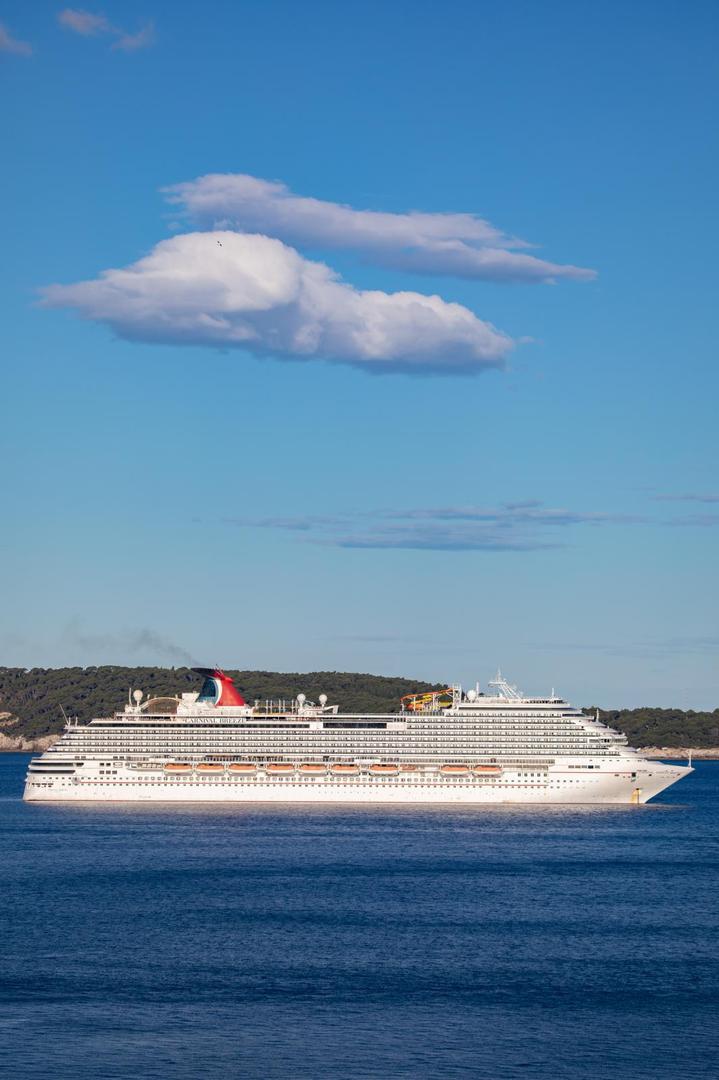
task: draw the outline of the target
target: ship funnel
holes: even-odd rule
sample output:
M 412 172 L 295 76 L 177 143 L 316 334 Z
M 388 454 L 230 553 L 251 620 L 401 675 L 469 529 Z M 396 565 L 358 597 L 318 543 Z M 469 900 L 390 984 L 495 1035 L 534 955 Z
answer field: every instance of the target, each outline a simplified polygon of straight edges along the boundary
M 198 700 L 213 704 L 217 706 L 243 706 L 247 704 L 235 686 L 232 678 L 219 668 L 198 668 L 191 669 L 196 673 L 203 676 L 205 680 Z

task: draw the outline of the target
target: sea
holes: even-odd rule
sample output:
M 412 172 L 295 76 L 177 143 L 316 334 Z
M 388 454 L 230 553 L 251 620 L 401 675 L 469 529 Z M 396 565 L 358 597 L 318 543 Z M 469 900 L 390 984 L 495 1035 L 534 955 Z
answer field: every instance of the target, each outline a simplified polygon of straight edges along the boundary
M 137 1078 L 281 1080 L 441 1080 L 450 1078 L 572 1080 L 702 1080 L 719 1077 L 719 762 L 698 762 L 695 773 L 646 806 L 522 808 L 235 806 L 32 805 L 20 801 L 28 754 L 0 754 L 0 1072 L 7 1078 Z

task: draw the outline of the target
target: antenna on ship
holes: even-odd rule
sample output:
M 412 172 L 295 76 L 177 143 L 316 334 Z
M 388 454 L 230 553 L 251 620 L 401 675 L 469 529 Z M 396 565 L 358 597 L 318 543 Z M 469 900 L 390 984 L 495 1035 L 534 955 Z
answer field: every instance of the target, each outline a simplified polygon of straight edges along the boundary
M 512 700 L 517 700 L 521 699 L 521 695 L 516 686 L 509 684 L 507 680 L 503 677 L 500 669 L 498 669 L 495 679 L 489 681 L 488 685 L 492 687 L 496 687 L 498 692 L 498 696 Z

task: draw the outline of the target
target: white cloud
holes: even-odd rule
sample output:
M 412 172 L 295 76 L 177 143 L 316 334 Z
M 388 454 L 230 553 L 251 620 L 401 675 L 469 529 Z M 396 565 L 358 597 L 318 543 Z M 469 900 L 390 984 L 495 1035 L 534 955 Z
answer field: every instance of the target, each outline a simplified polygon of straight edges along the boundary
M 63 27 L 83 36 L 97 36 L 103 34 L 116 32 L 104 15 L 93 13 L 78 9 L 66 8 L 57 15 L 58 21 Z
M 476 279 L 527 282 L 552 282 L 560 278 L 587 280 L 596 276 L 592 270 L 549 262 L 520 250 L 530 245 L 509 236 L 476 215 L 459 213 L 387 213 L 357 209 L 341 204 L 295 195 L 283 184 L 240 174 L 211 174 L 163 189 L 169 202 L 182 208 L 189 220 L 203 227 L 233 228 L 241 231 L 268 233 L 295 245 L 325 248 L 349 248 L 380 264 L 421 273 L 444 274 Z
M 159 243 L 149 255 L 125 269 L 106 270 L 98 279 L 69 285 L 51 285 L 43 293 L 47 306 L 75 308 L 82 317 L 107 323 L 123 338 L 148 342 L 232 346 L 258 354 L 344 362 L 377 372 L 393 370 L 410 373 L 478 372 L 490 367 L 500 367 L 513 344 L 511 339 L 461 305 L 414 292 L 360 291 L 345 283 L 325 264 L 308 260 L 280 241 L 265 236 L 217 232 L 184 234 Z
M 7 29 L 4 24 L 0 23 L 0 51 L 22 56 L 30 56 L 32 53 L 32 46 L 27 42 L 19 40 L 14 38 Z
M 112 50 L 135 51 L 148 47 L 154 43 L 154 24 L 150 22 L 142 27 L 137 33 L 133 34 L 122 33 L 120 37 L 112 45 Z
M 84 10 L 67 8 L 58 14 L 58 22 L 65 28 L 86 37 L 92 37 L 111 34 L 116 39 L 112 45 L 112 49 L 130 52 L 147 47 L 154 42 L 154 26 L 153 22 L 147 22 L 137 33 L 131 34 L 119 27 L 114 26 L 104 15 L 90 12 Z

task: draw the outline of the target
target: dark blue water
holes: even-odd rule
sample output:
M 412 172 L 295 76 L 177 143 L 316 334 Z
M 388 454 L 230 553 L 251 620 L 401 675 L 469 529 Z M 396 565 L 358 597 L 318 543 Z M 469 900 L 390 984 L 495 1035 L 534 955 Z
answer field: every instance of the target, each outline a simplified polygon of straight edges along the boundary
M 164 808 L 36 806 L 19 801 L 27 755 L 0 754 L 0 949 L 0 1068 L 7 1077 L 98 1078 L 132 1077 L 225 1078 L 513 1078 L 667 1080 L 716 1077 L 719 973 L 719 764 L 707 763 L 648 807 L 605 809 Z

